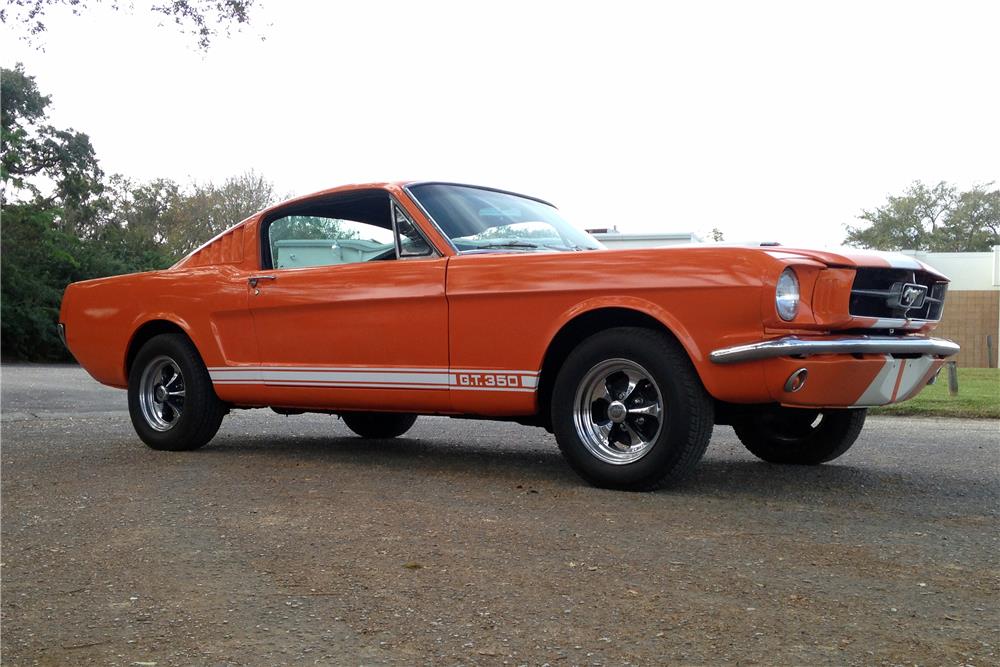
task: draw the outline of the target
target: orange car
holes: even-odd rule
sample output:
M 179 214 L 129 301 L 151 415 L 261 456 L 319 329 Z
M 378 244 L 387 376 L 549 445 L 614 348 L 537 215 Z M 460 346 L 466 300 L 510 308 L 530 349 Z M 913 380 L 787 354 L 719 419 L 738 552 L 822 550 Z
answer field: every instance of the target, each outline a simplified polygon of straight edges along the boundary
M 715 424 L 731 424 L 750 452 L 770 462 L 816 464 L 837 458 L 853 444 L 863 425 L 867 407 L 907 400 L 932 380 L 957 344 L 926 336 L 941 316 L 948 279 L 912 258 L 872 253 L 710 245 L 606 251 L 594 238 L 567 223 L 553 206 L 539 199 L 488 188 L 446 183 L 358 184 L 329 190 L 271 207 L 228 230 L 166 270 L 73 283 L 65 290 L 59 326 L 70 351 L 95 379 L 127 390 L 131 419 L 140 438 L 154 449 L 192 450 L 211 440 L 230 409 L 269 407 L 280 413 L 320 412 L 339 415 L 361 437 L 388 438 L 406 433 L 420 414 L 505 419 L 548 428 L 574 470 L 594 484 L 616 488 L 653 489 L 678 478 L 699 462 Z

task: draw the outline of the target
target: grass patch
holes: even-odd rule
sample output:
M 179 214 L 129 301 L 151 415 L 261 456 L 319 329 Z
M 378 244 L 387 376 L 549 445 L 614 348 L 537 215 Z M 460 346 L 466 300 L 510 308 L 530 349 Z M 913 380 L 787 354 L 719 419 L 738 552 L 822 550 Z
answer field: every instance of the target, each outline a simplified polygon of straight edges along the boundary
M 959 392 L 957 396 L 949 396 L 947 368 L 943 368 L 936 383 L 923 389 L 917 397 L 902 403 L 871 409 L 870 414 L 882 416 L 926 416 L 1000 419 L 1000 369 L 958 368 Z

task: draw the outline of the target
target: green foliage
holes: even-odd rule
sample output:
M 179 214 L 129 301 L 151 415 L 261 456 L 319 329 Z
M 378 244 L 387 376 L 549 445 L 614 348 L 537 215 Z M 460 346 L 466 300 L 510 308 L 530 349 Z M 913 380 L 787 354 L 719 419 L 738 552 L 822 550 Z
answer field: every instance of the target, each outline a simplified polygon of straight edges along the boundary
M 221 31 L 228 36 L 232 27 L 238 28 L 250 23 L 250 14 L 257 0 L 164 0 L 163 2 L 149 3 L 146 10 L 170 18 L 180 30 L 194 36 L 200 49 L 206 50 Z M 101 4 L 99 0 L 19 0 L 7 0 L 7 6 L 0 9 L 0 22 L 17 24 L 24 32 L 23 37 L 41 48 L 41 39 L 46 30 L 47 13 L 54 7 L 68 7 L 73 15 L 80 15 L 91 6 Z M 104 3 L 117 11 L 124 8 L 131 11 L 134 7 L 133 3 L 123 3 L 117 0 Z
M 3 208 L 3 227 L 0 239 L 0 256 L 2 260 L 2 280 L 0 284 L 0 343 L 5 357 L 42 360 L 66 359 L 66 352 L 58 338 L 56 328 L 63 290 L 68 283 L 89 278 L 146 269 L 152 264 L 164 265 L 163 257 L 131 253 L 127 245 L 118 243 L 118 239 L 82 239 L 61 229 L 54 223 L 59 213 L 58 209 L 46 209 L 33 203 L 8 205 Z
M 993 245 L 1000 245 L 1000 189 L 992 188 L 994 184 L 978 185 L 963 193 L 943 181 L 931 188 L 917 181 L 901 196 L 889 196 L 887 203 L 873 211 L 864 210 L 859 218 L 871 224 L 863 227 L 847 227 L 846 245 L 883 250 L 900 250 L 907 249 L 937 252 L 956 252 L 989 251 Z
M 177 260 L 221 232 L 274 203 L 276 199 L 273 185 L 255 172 L 250 171 L 238 176 L 229 178 L 220 187 L 210 183 L 194 184 L 186 188 L 169 179 L 158 179 L 145 183 L 135 183 L 121 176 L 111 178 L 108 187 L 109 219 L 101 223 L 103 227 L 115 226 L 155 243 L 169 256 Z
M 950 417 L 994 419 L 1000 419 L 1000 369 L 992 368 L 961 368 L 957 368 L 959 392 L 957 396 L 951 396 L 948 389 L 947 369 L 943 370 L 936 383 L 924 389 L 912 400 L 872 409 L 872 415 Z
M 49 208 L 58 203 L 62 210 L 57 222 L 64 228 L 74 229 L 79 220 L 95 215 L 99 196 L 103 188 L 101 181 L 103 176 L 88 136 L 70 129 L 58 129 L 46 123 L 46 109 L 51 100 L 39 92 L 34 78 L 26 74 L 21 64 L 12 69 L 3 68 L 0 72 L 0 108 L 2 143 L 0 150 L 0 176 L 4 182 L 3 201 L 35 199 Z M 40 183 L 54 184 L 47 196 L 43 196 Z
M 359 238 L 360 234 L 357 229 L 346 229 L 340 220 L 328 218 L 309 216 L 288 216 L 273 224 L 269 229 L 269 240 L 273 248 L 276 242 L 287 239 L 305 240 L 314 239 L 352 239 Z
M 0 72 L 2 103 L 2 176 L 0 244 L 2 271 L 0 311 L 0 348 L 5 357 L 43 360 L 64 359 L 68 356 L 56 334 L 61 297 L 67 283 L 98 277 L 166 268 L 211 237 L 274 202 L 274 186 L 253 171 L 230 179 L 218 187 L 210 183 L 182 187 L 167 178 L 139 184 L 120 176 L 104 177 L 87 135 L 71 130 L 58 130 L 47 123 L 48 97 L 40 93 L 34 80 L 20 65 Z

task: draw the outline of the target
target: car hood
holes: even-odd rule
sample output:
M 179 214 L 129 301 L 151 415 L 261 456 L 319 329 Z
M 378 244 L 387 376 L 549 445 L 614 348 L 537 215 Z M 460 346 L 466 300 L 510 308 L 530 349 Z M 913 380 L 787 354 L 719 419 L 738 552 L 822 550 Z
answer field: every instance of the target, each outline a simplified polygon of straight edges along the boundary
M 926 272 L 946 281 L 947 277 L 934 268 L 922 262 L 911 255 L 897 252 L 888 252 L 850 248 L 814 249 L 789 247 L 773 244 L 720 243 L 693 243 L 657 247 L 656 251 L 667 252 L 684 252 L 688 250 L 702 251 L 714 249 L 761 253 L 782 261 L 808 260 L 821 263 L 832 268 L 856 268 L 860 267 L 891 268 Z M 617 249 L 611 248 L 611 252 L 641 251 L 641 248 Z
M 904 269 L 924 271 L 946 279 L 944 275 L 932 267 L 907 254 L 856 249 L 852 248 L 839 248 L 831 250 L 823 250 L 792 248 L 777 246 L 760 249 L 775 258 L 790 258 L 801 257 L 821 262 L 831 267 L 867 267 Z

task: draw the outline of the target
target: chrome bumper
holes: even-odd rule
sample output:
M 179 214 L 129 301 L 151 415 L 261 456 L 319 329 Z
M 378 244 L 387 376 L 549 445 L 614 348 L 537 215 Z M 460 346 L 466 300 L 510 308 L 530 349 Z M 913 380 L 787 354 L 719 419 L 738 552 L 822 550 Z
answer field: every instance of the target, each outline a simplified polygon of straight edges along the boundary
M 709 357 L 713 362 L 721 364 L 734 363 L 788 356 L 805 356 L 836 354 L 907 354 L 930 355 L 944 357 L 953 355 L 960 351 L 960 346 L 952 341 L 918 336 L 893 337 L 887 336 L 856 336 L 815 340 L 806 340 L 793 336 L 781 338 L 721 349 L 711 352 Z

